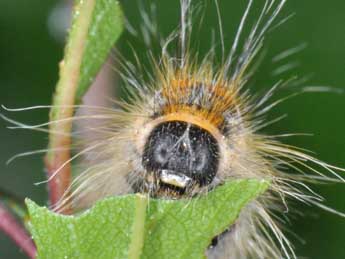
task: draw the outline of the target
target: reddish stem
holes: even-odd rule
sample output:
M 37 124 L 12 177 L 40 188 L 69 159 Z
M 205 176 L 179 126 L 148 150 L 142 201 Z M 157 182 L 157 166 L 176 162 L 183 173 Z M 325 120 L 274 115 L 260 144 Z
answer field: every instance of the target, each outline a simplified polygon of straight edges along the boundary
M 60 169 L 59 174 L 51 179 L 48 183 L 48 187 L 50 203 L 53 206 L 57 204 L 63 196 L 68 188 L 71 182 L 71 166 L 68 162 L 64 167 Z M 54 155 L 49 161 L 47 157 L 45 159 L 45 164 L 47 173 L 47 177 L 50 178 L 64 163 L 70 159 L 70 151 L 67 149 L 63 151 L 53 151 Z M 63 148 L 69 147 L 71 141 L 69 137 L 66 137 L 60 141 L 66 143 L 59 143 L 55 146 Z M 71 209 L 69 204 L 65 206 L 61 212 L 63 214 L 71 214 Z
M 71 140 L 70 136 L 72 127 L 72 118 L 74 114 L 74 110 L 73 105 L 75 104 L 76 94 L 80 77 L 80 71 L 82 63 L 85 45 L 87 41 L 88 32 L 96 0 L 89 0 L 85 1 L 77 1 L 78 3 L 75 7 L 74 23 L 71 29 L 70 34 L 65 52 L 64 60 L 60 64 L 60 78 L 57 84 L 56 91 L 53 102 L 53 107 L 50 113 L 50 119 L 51 123 L 49 128 L 50 132 L 49 141 L 49 150 L 46 156 L 45 162 L 49 180 L 48 184 L 49 188 L 50 198 L 51 205 L 55 206 L 60 201 L 71 182 L 70 148 Z M 72 212 L 70 203 L 67 203 L 60 212 L 63 214 L 69 214 Z M 62 148 L 66 149 L 62 151 L 55 151 Z
M 31 238 L 27 232 L 16 220 L 4 206 L 0 203 L 0 230 L 7 234 L 31 259 L 35 259 L 36 255 L 36 248 Z

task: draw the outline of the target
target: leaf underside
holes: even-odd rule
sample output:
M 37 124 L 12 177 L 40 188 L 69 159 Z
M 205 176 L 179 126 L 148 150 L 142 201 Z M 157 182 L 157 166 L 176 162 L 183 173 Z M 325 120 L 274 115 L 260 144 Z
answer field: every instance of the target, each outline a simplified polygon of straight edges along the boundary
M 240 212 L 249 202 L 257 197 L 267 189 L 270 184 L 266 181 L 250 179 L 231 181 L 200 197 L 187 200 L 164 200 L 152 199 L 142 195 L 134 194 L 109 198 L 99 202 L 91 209 L 78 216 L 65 216 L 56 214 L 43 207 L 40 207 L 30 200 L 26 200 L 31 219 L 30 229 L 38 249 L 38 259 L 93 259 L 97 258 L 106 259 L 144 258 L 157 259 L 196 259 L 205 258 L 204 254 L 213 237 L 219 235 L 231 226 L 238 217 Z

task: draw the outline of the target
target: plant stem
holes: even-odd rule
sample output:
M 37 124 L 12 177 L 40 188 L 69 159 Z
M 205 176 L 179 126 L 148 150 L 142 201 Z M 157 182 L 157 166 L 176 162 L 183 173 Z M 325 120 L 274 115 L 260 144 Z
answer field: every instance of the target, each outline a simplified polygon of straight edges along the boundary
M 28 215 L 27 209 L 23 200 L 24 200 L 4 190 L 0 189 L 0 204 L 1 204 L 8 209 L 8 211 L 25 224 L 27 221 L 29 216 Z
M 0 203 L 0 230 L 7 234 L 29 257 L 30 258 L 35 259 L 36 255 L 36 248 L 31 238 L 24 228 L 24 227 L 20 225 L 7 209 Z
M 72 120 L 67 119 L 73 117 L 74 112 L 74 108 L 70 108 L 75 104 L 76 93 L 80 76 L 80 71 L 85 43 L 93 11 L 95 4 L 95 0 L 80 1 L 76 7 L 73 25 L 70 33 L 69 40 L 66 48 L 64 60 L 60 64 L 60 76 L 53 102 L 53 107 L 50 113 L 50 121 L 53 122 L 50 127 L 49 146 L 50 151 L 46 155 L 45 161 L 48 177 L 48 185 L 51 205 L 56 205 L 61 199 L 65 193 L 71 182 L 71 166 L 69 162 L 71 158 L 70 151 L 71 139 L 70 135 L 72 127 Z M 68 204 L 62 209 L 61 213 L 66 214 L 71 214 L 71 206 Z M 64 151 L 52 151 L 60 149 Z M 63 122 L 54 122 L 64 120 Z

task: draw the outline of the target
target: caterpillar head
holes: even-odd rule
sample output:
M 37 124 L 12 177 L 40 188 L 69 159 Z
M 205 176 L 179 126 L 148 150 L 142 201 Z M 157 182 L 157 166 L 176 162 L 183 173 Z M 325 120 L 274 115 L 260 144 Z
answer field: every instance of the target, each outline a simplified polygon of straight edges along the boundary
M 146 119 L 139 119 L 137 124 L 133 124 L 136 133 L 134 140 L 138 157 L 131 162 L 135 168 L 140 160 L 140 169 L 135 170 L 131 175 L 134 180 L 131 184 L 134 191 L 147 192 L 154 197 L 171 197 L 178 198 L 184 196 L 192 196 L 197 193 L 211 189 L 229 175 L 229 149 L 227 143 L 234 121 L 234 110 L 239 109 L 236 103 L 240 102 L 231 85 L 219 80 L 205 80 L 206 70 L 198 77 L 194 74 L 169 73 L 172 78 L 166 78 L 158 83 L 164 87 L 154 89 L 150 99 L 144 102 L 145 110 L 150 111 Z
M 207 131 L 194 124 L 182 121 L 168 121 L 160 124 L 155 127 L 150 134 L 145 145 L 143 155 L 143 165 L 146 171 L 145 188 L 156 193 L 164 192 L 165 190 L 183 193 L 192 189 L 205 186 L 210 184 L 216 176 L 219 165 L 219 145 L 213 135 Z

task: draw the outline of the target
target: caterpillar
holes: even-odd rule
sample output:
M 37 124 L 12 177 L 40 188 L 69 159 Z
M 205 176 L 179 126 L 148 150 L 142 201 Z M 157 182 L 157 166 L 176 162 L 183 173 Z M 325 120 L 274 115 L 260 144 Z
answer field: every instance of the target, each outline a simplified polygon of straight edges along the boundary
M 244 34 L 255 1 L 249 0 L 231 47 L 227 49 L 224 43 L 224 34 L 220 20 L 220 47 L 222 55 L 220 63 L 213 48 L 200 60 L 190 41 L 193 28 L 194 0 L 181 0 L 180 24 L 166 39 L 150 38 L 154 27 L 143 15 L 144 29 L 142 38 L 149 46 L 153 40 L 158 42 L 161 49 L 160 56 L 151 58 L 151 73 L 147 70 L 135 70 L 136 65 L 124 61 L 119 64 L 120 75 L 127 86 L 128 101 L 115 101 L 116 108 L 98 108 L 99 113 L 92 116 L 104 120 L 100 125 L 86 129 L 96 136 L 86 143 L 81 140 L 83 149 L 73 158 L 83 157 L 76 163 L 81 172 L 75 179 L 65 197 L 54 207 L 57 211 L 71 201 L 76 208 L 85 209 L 104 197 L 132 193 L 145 193 L 154 198 L 169 199 L 191 198 L 210 191 L 226 181 L 245 178 L 266 179 L 271 182 L 269 190 L 247 206 L 241 213 L 235 224 L 222 234 L 215 237 L 205 253 L 209 259 L 284 258 L 297 258 L 292 245 L 286 236 L 278 218 L 287 210 L 290 199 L 314 205 L 343 216 L 322 204 L 318 195 L 308 186 L 308 182 L 325 181 L 345 181 L 337 172 L 345 170 L 321 161 L 298 148 L 281 143 L 276 137 L 263 134 L 260 130 L 271 123 L 264 116 L 283 100 L 270 101 L 274 93 L 292 81 L 279 81 L 262 96 L 252 94 L 247 84 L 255 74 L 255 66 L 264 45 L 265 37 L 271 28 L 280 24 L 276 21 L 287 0 L 264 0 L 256 22 L 248 28 L 250 33 Z M 328 171 L 332 176 L 325 175 L 318 168 Z M 219 15 L 218 1 L 214 0 L 215 4 Z M 128 30 L 134 29 L 128 23 Z M 175 43 L 178 47 L 172 48 Z

